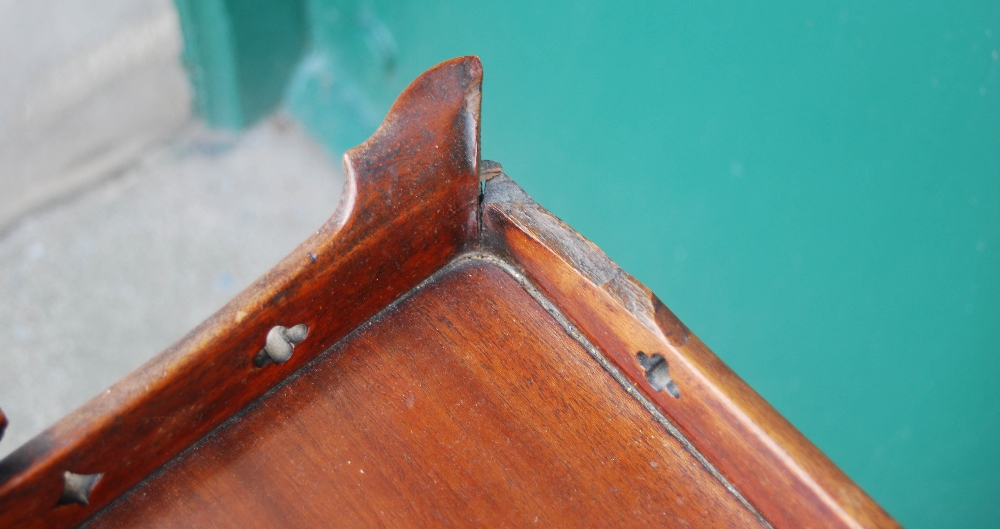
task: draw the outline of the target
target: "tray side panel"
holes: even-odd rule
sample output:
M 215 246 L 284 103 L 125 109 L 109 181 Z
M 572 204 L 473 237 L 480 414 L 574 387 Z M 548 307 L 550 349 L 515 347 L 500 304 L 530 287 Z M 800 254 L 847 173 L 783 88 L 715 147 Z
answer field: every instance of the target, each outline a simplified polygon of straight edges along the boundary
M 715 355 L 647 288 L 618 267 L 596 246 L 531 200 L 509 177 L 501 174 L 487 182 L 483 209 L 482 244 L 519 267 L 600 350 L 685 434 L 692 444 L 777 528 L 899 527 L 895 520 Z M 665 368 L 651 378 L 640 354 L 648 359 L 660 355 L 665 361 Z

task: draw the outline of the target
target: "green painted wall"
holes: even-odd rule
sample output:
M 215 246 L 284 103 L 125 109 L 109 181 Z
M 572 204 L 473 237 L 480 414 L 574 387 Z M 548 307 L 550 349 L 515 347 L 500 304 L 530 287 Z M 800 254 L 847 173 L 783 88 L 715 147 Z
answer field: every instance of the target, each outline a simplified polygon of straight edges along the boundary
M 394 96 L 417 74 L 443 59 L 477 53 L 484 62 L 483 156 L 499 162 L 532 196 L 605 249 L 620 264 L 652 288 L 704 341 L 907 527 L 997 527 L 1000 518 L 1000 204 L 1000 3 L 927 1 L 749 2 L 374 2 L 307 1 L 307 34 L 312 45 L 287 88 L 285 105 L 335 152 L 360 142 L 377 124 Z
M 175 0 L 184 38 L 183 60 L 188 70 L 194 91 L 194 105 L 201 116 L 213 126 L 236 129 L 250 125 L 268 113 L 281 102 L 286 86 L 304 51 L 307 35 L 305 1 L 245 0 Z

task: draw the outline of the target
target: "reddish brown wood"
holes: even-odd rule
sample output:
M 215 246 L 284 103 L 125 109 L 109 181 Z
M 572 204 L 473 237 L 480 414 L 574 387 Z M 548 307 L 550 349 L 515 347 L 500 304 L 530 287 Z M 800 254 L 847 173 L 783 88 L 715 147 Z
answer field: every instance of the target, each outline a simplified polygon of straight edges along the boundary
M 472 57 L 445 62 L 420 77 L 403 93 L 374 137 L 345 156 L 346 190 L 334 218 L 269 273 L 170 349 L 0 462 L 0 527 L 70 527 L 99 512 L 95 527 L 167 526 L 444 525 L 675 525 L 748 527 L 769 522 L 778 528 L 899 526 L 821 453 L 707 349 L 650 291 L 626 274 L 593 245 L 529 199 L 494 163 L 482 171 L 489 180 L 481 208 L 478 195 L 480 63 Z M 301 324 L 310 328 L 287 363 L 253 366 L 270 328 Z M 100 476 L 89 495 L 90 505 L 58 504 L 65 472 Z M 498 257 L 524 273 L 542 292 L 522 287 L 495 264 Z M 670 385 L 656 363 L 661 356 L 669 367 Z M 572 321 L 563 329 L 546 310 Z M 656 388 L 646 377 L 645 369 L 657 369 Z M 679 429 L 657 422 L 661 410 Z M 414 288 L 444 266 L 449 267 L 420 288 Z M 406 301 L 380 313 L 409 291 Z
M 321 353 L 472 244 L 477 230 L 479 112 L 481 68 L 478 58 L 468 57 L 445 62 L 421 76 L 401 95 L 372 139 L 345 154 L 346 187 L 341 203 L 331 220 L 283 261 L 183 339 L 120 382 L 0 461 L 0 527 L 72 527 L 109 503 L 194 442 Z M 252 362 L 271 326 L 306 323 L 311 330 L 287 363 L 256 368 Z M 56 505 L 62 491 L 65 470 L 80 474 L 103 474 L 90 495 L 90 505 Z
M 825 527 L 898 527 L 897 523 L 810 442 L 698 340 L 652 292 L 614 264 L 598 248 L 528 198 L 505 174 L 486 183 L 482 231 L 484 244 L 519 267 L 674 423 L 694 445 L 777 528 Z M 652 387 L 636 356 L 640 351 L 647 355 L 661 354 L 667 360 L 669 374 L 679 388 L 679 399 Z
M 762 527 L 760 522 L 632 398 L 504 271 L 493 264 L 472 260 L 455 266 L 329 353 L 233 423 L 130 494 L 91 523 L 91 528 L 290 527 Z

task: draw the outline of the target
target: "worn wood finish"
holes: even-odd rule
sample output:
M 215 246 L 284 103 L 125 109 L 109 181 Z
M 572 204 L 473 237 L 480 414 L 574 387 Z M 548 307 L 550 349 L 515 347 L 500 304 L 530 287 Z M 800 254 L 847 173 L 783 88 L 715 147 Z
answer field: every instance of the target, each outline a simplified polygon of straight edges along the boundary
M 346 191 L 332 219 L 269 273 L 170 349 L 0 462 L 0 527 L 71 527 L 94 515 L 93 527 L 174 526 L 303 526 L 574 525 L 748 527 L 898 527 L 895 521 L 701 343 L 650 291 L 615 265 L 601 251 L 528 198 L 494 163 L 483 165 L 486 193 L 479 197 L 479 115 L 481 64 L 472 57 L 445 62 L 419 77 L 400 97 L 372 139 L 345 155 Z
M 482 234 L 484 245 L 519 266 L 576 326 L 635 383 L 750 502 L 777 528 L 832 527 L 899 527 L 895 521 L 822 453 L 694 336 L 651 291 L 619 268 L 603 252 L 531 200 L 504 174 L 487 182 L 483 209 Z M 677 398 L 652 386 L 638 357 L 640 352 L 649 357 L 662 354 L 679 393 Z
M 294 379 L 106 511 L 89 525 L 90 529 L 157 527 L 478 527 L 762 527 L 756 518 L 598 365 L 566 331 L 499 266 L 472 259 L 453 267 L 307 368 Z
M 477 215 L 481 66 L 478 58 L 468 57 L 445 62 L 419 77 L 399 98 L 381 127 L 369 141 L 345 154 L 346 188 L 340 205 L 329 222 L 272 270 L 184 338 L 120 382 L 0 461 L 0 527 L 72 527 L 91 515 L 322 352 L 475 242 Z M 263 346 L 270 327 L 280 324 L 289 327 L 301 323 L 308 325 L 309 333 L 286 363 L 255 367 L 252 360 Z M 89 505 L 69 504 L 58 506 L 66 470 L 80 475 L 103 474 L 89 494 Z

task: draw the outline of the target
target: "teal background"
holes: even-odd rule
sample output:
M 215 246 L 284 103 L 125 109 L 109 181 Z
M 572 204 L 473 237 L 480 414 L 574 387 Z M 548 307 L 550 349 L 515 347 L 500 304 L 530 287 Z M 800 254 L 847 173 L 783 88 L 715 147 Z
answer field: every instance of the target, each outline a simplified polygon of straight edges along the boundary
M 283 101 L 232 101 L 256 117 L 281 103 L 335 154 L 361 141 L 374 129 L 397 93 L 421 71 L 454 56 L 476 54 L 484 61 L 483 157 L 497 160 L 533 197 L 603 248 L 611 257 L 655 291 L 710 347 L 907 527 L 1000 527 L 1000 164 L 1000 3 L 927 1 L 751 2 L 508 2 L 498 3 L 310 0 L 269 3 L 302 9 L 303 22 L 288 32 L 298 43 L 295 72 L 264 69 L 238 78 L 235 84 L 284 83 Z M 229 10 L 229 25 L 251 27 L 255 12 Z M 212 72 L 227 65 L 202 64 Z M 182 17 L 186 29 L 199 21 Z
M 281 101 L 287 84 L 306 46 L 306 10 L 303 2 L 272 0 L 175 0 L 184 39 L 183 60 L 193 86 L 193 103 L 199 114 L 218 127 L 237 129 L 247 126 L 263 117 Z

